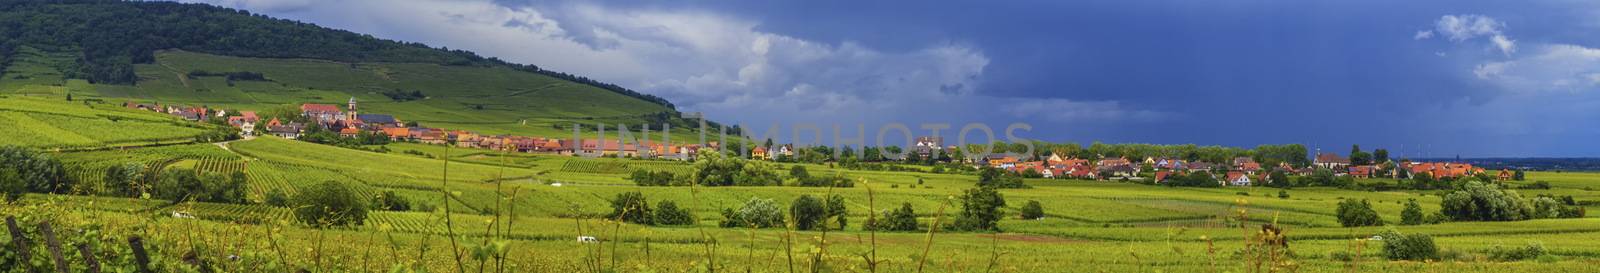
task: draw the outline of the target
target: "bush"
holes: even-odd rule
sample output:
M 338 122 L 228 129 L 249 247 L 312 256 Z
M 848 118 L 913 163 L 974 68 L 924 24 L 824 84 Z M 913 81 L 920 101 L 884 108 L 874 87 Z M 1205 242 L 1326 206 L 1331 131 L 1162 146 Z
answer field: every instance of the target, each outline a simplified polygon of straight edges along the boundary
M 1029 220 L 1039 219 L 1043 219 L 1045 216 L 1042 206 L 1039 202 L 1034 200 L 1030 200 L 1029 202 L 1024 205 L 1021 209 L 1021 218 Z
M 59 160 L 52 158 L 46 154 L 37 152 L 30 149 L 12 146 L 0 147 L 0 168 L 9 169 L 16 175 L 16 180 L 9 182 L 16 184 L 6 186 L 22 189 L 14 193 L 19 197 L 22 192 L 47 193 L 65 194 L 71 192 L 77 182 L 68 175 L 65 168 Z M 8 128 L 14 130 L 17 128 Z
M 1416 261 L 1434 259 L 1438 258 L 1438 250 L 1431 236 L 1423 234 L 1403 234 L 1396 230 L 1391 229 L 1380 235 L 1384 242 L 1383 250 L 1385 257 L 1391 260 L 1411 260 Z
M 105 186 L 104 193 L 117 196 L 128 197 L 137 197 L 147 190 L 140 184 L 139 180 L 143 175 L 144 165 L 135 163 L 128 163 L 109 167 L 106 171 L 103 184 Z
M 963 208 L 952 225 L 954 230 L 977 231 L 998 230 L 997 222 L 1001 217 L 999 209 L 1006 206 L 1003 196 L 995 189 L 990 187 L 978 187 L 965 191 L 961 198 Z
M 295 213 L 296 218 L 305 224 L 316 227 L 359 225 L 363 223 L 367 216 L 367 206 L 364 201 L 342 183 L 334 181 L 325 181 L 301 192 L 294 200 L 296 206 Z
M 664 201 L 658 202 L 655 211 L 655 224 L 662 225 L 689 225 L 694 224 L 694 218 L 691 212 L 685 208 L 680 208 L 672 201 Z
M 280 189 L 275 188 L 267 193 L 263 201 L 267 205 L 279 207 L 288 207 L 290 204 L 289 196 L 285 192 Z
M 1008 188 L 1030 188 L 1024 184 L 1022 178 L 1000 169 L 984 167 L 980 171 L 978 185 L 981 187 Z
M 613 211 L 605 216 L 606 218 L 631 223 L 648 225 L 653 224 L 654 215 L 651 210 L 645 197 L 639 192 L 625 192 L 619 194 L 610 201 Z
M 1415 199 L 1409 199 L 1401 213 L 1401 225 L 1419 225 L 1425 222 L 1424 216 L 1421 207 Z
M 742 227 L 765 228 L 782 226 L 785 222 L 782 210 L 774 200 L 753 197 L 748 200 L 737 210 L 731 209 L 724 209 L 722 213 L 725 219 L 719 224 L 723 227 Z
M 1367 200 L 1363 199 L 1359 201 L 1352 199 L 1347 199 L 1340 202 L 1337 209 L 1337 217 L 1341 225 L 1345 227 L 1377 226 L 1382 225 L 1382 220 L 1372 208 Z
M 918 223 L 911 204 L 907 202 L 902 204 L 900 208 L 884 212 L 882 219 L 877 219 L 878 223 L 868 223 L 867 228 L 884 231 L 914 231 L 918 230 Z
M 411 207 L 411 202 L 402 196 L 391 190 L 385 190 L 372 200 L 373 209 L 393 211 L 409 211 Z
M 7 203 L 13 202 L 20 199 L 26 191 L 26 187 L 23 181 L 14 169 L 7 168 L 0 168 L 0 191 L 3 191 L 4 195 L 3 201 Z
M 1477 181 L 1468 181 L 1458 189 L 1444 196 L 1441 206 L 1441 211 L 1453 220 L 1460 221 L 1513 221 L 1527 219 L 1532 209 L 1521 196 L 1514 191 L 1506 191 L 1501 189 L 1496 185 L 1485 184 Z
M 660 171 L 638 170 L 630 175 L 628 179 L 633 181 L 640 186 L 670 186 L 684 184 L 677 181 L 678 177 L 675 173 L 667 171 Z
M 1535 242 L 1529 242 L 1526 246 L 1519 248 L 1508 248 L 1497 245 L 1485 252 L 1489 259 L 1496 261 L 1517 261 L 1537 258 L 1546 254 L 1547 250 L 1541 243 Z
M 1286 199 L 1290 198 L 1290 197 L 1289 193 L 1285 190 L 1280 190 L 1278 194 L 1277 195 L 1278 198 L 1282 199 Z
M 810 195 L 801 195 L 792 202 L 790 208 L 790 215 L 796 230 L 810 230 L 814 229 L 825 215 L 825 208 L 823 203 Z

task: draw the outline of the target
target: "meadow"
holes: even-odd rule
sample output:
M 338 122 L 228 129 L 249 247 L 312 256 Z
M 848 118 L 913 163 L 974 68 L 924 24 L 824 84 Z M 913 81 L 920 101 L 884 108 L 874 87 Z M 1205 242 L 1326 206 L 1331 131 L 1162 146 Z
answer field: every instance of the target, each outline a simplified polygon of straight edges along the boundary
M 94 246 L 91 255 L 131 272 L 129 237 L 142 237 L 159 272 L 195 270 L 195 256 L 225 271 L 274 272 L 284 268 L 311 268 L 334 272 L 372 272 L 411 267 L 437 272 L 499 267 L 512 272 L 641 272 L 782 271 L 878 272 L 1251 272 L 1265 261 L 1251 254 L 1260 223 L 1282 226 L 1289 249 L 1269 263 L 1276 272 L 1487 272 L 1588 271 L 1600 264 L 1600 217 L 1502 222 L 1456 222 L 1398 227 L 1404 203 L 1415 199 L 1426 212 L 1440 209 L 1439 191 L 1362 191 L 1317 187 L 1283 189 L 1260 187 L 1176 188 L 1115 181 L 1024 179 L 1031 188 L 999 190 L 1007 202 L 998 232 L 929 231 L 936 223 L 947 223 L 962 209 L 955 197 L 975 185 L 975 175 L 921 172 L 851 170 L 828 165 L 783 163 L 770 165 L 778 174 L 802 166 L 815 176 L 841 176 L 858 182 L 850 188 L 789 187 L 641 187 L 626 178 L 634 171 L 692 172 L 690 162 L 530 154 L 408 143 L 350 149 L 266 136 L 225 143 L 176 142 L 159 145 L 115 145 L 153 141 L 135 136 L 192 133 L 200 130 L 163 115 L 100 104 L 71 103 L 30 95 L 0 97 L 0 117 L 68 119 L 51 122 L 31 121 L 0 144 L 36 147 L 100 147 L 93 149 L 47 149 L 87 191 L 103 183 L 108 167 L 134 164 L 154 173 L 175 170 L 246 175 L 245 204 L 174 202 L 153 199 L 29 194 L 19 203 L 0 208 L 0 215 L 17 217 L 26 226 L 47 221 L 57 226 L 66 244 Z M 309 187 L 328 180 L 344 185 L 358 196 L 373 197 L 388 192 L 412 202 L 409 211 L 372 211 L 363 225 L 320 229 L 296 223 L 293 208 L 264 205 L 274 191 L 295 197 Z M 827 232 L 717 227 L 723 211 L 753 198 L 772 199 L 784 206 L 801 195 L 821 196 L 829 193 L 843 196 L 848 226 Z M 651 203 L 671 201 L 691 212 L 694 224 L 683 226 L 644 226 L 607 220 L 613 196 L 637 191 Z M 1524 196 L 1540 194 L 1569 195 L 1592 210 L 1600 196 L 1600 173 L 1530 172 L 1526 181 L 1504 182 L 1517 189 L 1543 181 L 1550 189 L 1519 189 Z M 1382 256 L 1383 241 L 1367 240 L 1390 229 L 1433 236 L 1447 259 L 1435 261 L 1389 261 Z M 1367 199 L 1387 227 L 1344 228 L 1336 221 L 1336 204 L 1347 199 Z M 911 204 L 920 232 L 874 232 L 860 224 L 902 204 Z M 1547 250 L 1536 259 L 1494 260 L 1494 252 L 1534 244 Z M 1031 200 L 1041 203 L 1045 218 L 1020 220 L 1020 207 Z M 39 254 L 34 266 L 50 266 L 50 261 Z M 580 236 L 596 236 L 598 243 L 577 242 Z M 84 254 L 66 253 L 65 259 L 78 262 Z M 464 260 L 458 265 L 451 249 L 460 249 Z M 48 251 L 35 243 L 35 254 Z
M 1278 223 L 1291 243 L 1296 272 L 1384 271 L 1389 272 L 1519 272 L 1594 268 L 1600 250 L 1600 218 L 1556 219 L 1509 222 L 1467 222 L 1392 227 L 1402 232 L 1433 235 L 1444 250 L 1466 254 L 1459 260 L 1424 262 L 1388 262 L 1381 257 L 1381 242 L 1361 240 L 1384 231 L 1386 227 L 1342 228 L 1334 218 L 1334 203 L 1350 198 L 1369 199 L 1386 223 L 1396 223 L 1404 201 L 1416 198 L 1428 211 L 1437 210 L 1439 198 L 1431 192 L 1400 191 L 1368 192 L 1326 188 L 1293 188 L 1281 199 L 1276 188 L 1174 188 L 1109 181 L 1027 179 L 1030 189 L 1001 190 L 1009 205 L 999 233 L 934 233 L 931 245 L 925 229 L 935 221 L 948 221 L 959 208 L 951 197 L 972 186 L 975 177 L 966 175 L 831 169 L 826 165 L 784 164 L 777 168 L 804 166 L 816 173 L 839 174 L 862 182 L 851 188 L 743 187 L 638 187 L 621 177 L 633 169 L 684 171 L 690 166 L 680 162 L 522 154 L 487 157 L 500 152 L 471 149 L 431 150 L 423 155 L 369 152 L 267 137 L 228 144 L 228 150 L 208 144 L 60 154 L 72 167 L 88 169 L 124 162 L 191 166 L 205 170 L 244 170 L 250 177 L 252 197 L 274 189 L 293 190 L 319 181 L 341 181 L 367 197 L 388 190 L 435 208 L 431 211 L 374 211 L 364 226 L 321 230 L 295 225 L 289 209 L 251 204 L 170 203 L 165 201 L 92 197 L 29 195 L 27 205 L 7 215 L 60 214 L 61 223 L 96 224 L 107 237 L 148 234 L 175 248 L 203 245 L 216 255 L 268 249 L 267 244 L 295 250 L 255 257 L 300 266 L 354 271 L 385 270 L 392 264 L 414 264 L 445 273 L 456 268 L 446 236 L 453 233 L 475 246 L 503 242 L 508 265 L 525 272 L 594 271 L 786 271 L 792 254 L 796 268 L 809 269 L 815 261 L 807 257 L 823 251 L 822 263 L 831 271 L 866 272 L 870 266 L 862 256 L 877 252 L 877 272 L 916 272 L 919 262 L 929 272 L 997 271 L 1002 272 L 1240 272 L 1251 262 L 1240 253 L 1255 230 L 1228 225 L 1242 217 L 1253 223 Z M 820 195 L 828 191 L 845 196 L 850 227 L 830 232 L 716 228 L 720 210 L 754 197 L 786 201 L 803 194 Z M 692 210 L 698 224 L 692 226 L 652 227 L 608 221 L 599 217 L 610 211 L 609 199 L 619 193 L 638 191 L 652 202 L 671 200 Z M 899 206 L 909 202 L 916 210 L 923 232 L 873 232 L 860 228 L 871 212 Z M 1589 187 L 1600 182 L 1600 174 L 1532 172 L 1528 181 L 1547 180 L 1554 187 L 1546 191 L 1593 200 Z M 1550 256 L 1536 261 L 1496 262 L 1482 255 L 1494 248 L 1517 247 L 1536 242 L 1549 249 Z M 1040 220 L 1016 219 L 1017 207 L 1028 201 L 1040 201 L 1048 216 Z M 443 225 L 442 203 L 450 202 L 454 228 Z M 577 236 L 596 236 L 600 244 L 575 242 Z M 1356 244 L 1363 245 L 1359 260 L 1348 260 Z M 425 149 L 417 144 L 392 144 L 394 148 Z M 448 182 L 441 176 L 450 157 Z M 244 269 L 251 263 L 240 261 L 229 264 Z M 169 217 L 179 211 L 195 219 Z M 784 238 L 793 238 L 792 248 L 785 248 Z M 160 228 L 185 232 L 149 232 Z

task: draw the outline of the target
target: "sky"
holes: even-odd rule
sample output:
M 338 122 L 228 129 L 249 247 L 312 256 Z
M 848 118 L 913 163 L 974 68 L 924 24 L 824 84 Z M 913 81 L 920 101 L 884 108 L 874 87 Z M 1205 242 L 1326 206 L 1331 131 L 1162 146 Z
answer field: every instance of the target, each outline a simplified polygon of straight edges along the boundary
M 308 0 L 200 0 L 207 3 L 393 39 L 451 48 L 594 78 L 669 99 L 683 112 L 703 112 L 709 119 L 743 125 L 757 135 L 777 123 L 785 140 L 796 125 L 812 123 L 823 129 L 825 145 L 837 124 L 848 139 L 864 131 L 870 146 L 885 123 L 901 123 L 923 136 L 922 123 L 951 123 L 941 134 L 952 144 L 965 123 L 985 123 L 1003 141 L 1008 125 L 1022 123 L 1032 128 L 1013 132 L 1019 137 L 1055 142 L 1189 144 L 1253 147 L 1260 144 L 1301 143 L 1311 148 L 1346 153 L 1354 143 L 1408 157 L 1600 157 L 1600 20 L 1600 1 L 1235 1 L 853 1 L 807 0 L 742 1 Z M 902 134 L 888 131 L 889 144 L 898 144 Z M 985 135 L 973 130 L 969 142 L 983 142 Z

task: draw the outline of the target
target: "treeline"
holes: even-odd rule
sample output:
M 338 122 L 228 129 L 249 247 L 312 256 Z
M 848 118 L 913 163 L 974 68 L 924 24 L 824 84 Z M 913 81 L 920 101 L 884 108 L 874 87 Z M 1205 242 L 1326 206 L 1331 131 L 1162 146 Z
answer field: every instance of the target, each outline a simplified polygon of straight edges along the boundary
M 77 52 L 80 56 L 71 68 L 62 71 L 66 77 L 84 79 L 101 84 L 133 84 L 138 80 L 132 64 L 154 63 L 154 51 L 174 49 L 230 56 L 271 58 L 306 58 L 350 62 L 394 62 L 427 63 L 460 66 L 501 66 L 576 82 L 673 108 L 672 104 L 665 99 L 588 78 L 480 56 L 472 52 L 376 38 L 369 35 L 322 27 L 312 24 L 273 18 L 245 11 L 200 4 L 160 2 L 99 0 L 64 0 L 60 1 L 0 1 L 0 37 L 7 37 L 0 44 L 0 53 L 10 56 L 16 46 L 27 45 L 54 52 Z
M 854 187 L 854 182 L 841 176 L 812 176 L 805 166 L 793 166 L 788 169 L 787 175 L 780 174 L 774 165 L 760 161 L 728 156 L 715 152 L 706 151 L 701 153 L 694 164 L 691 172 L 682 174 L 668 171 L 637 170 L 627 178 L 641 186 L 686 186 L 690 185 L 711 186 L 786 186 L 819 187 Z

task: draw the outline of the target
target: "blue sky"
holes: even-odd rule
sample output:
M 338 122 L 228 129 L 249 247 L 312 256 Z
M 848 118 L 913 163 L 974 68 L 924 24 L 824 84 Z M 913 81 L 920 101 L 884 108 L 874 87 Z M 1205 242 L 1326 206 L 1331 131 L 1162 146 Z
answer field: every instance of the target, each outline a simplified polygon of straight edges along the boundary
M 593 77 L 668 98 L 685 111 L 702 111 L 714 120 L 748 124 L 758 132 L 774 121 L 786 127 L 797 123 L 844 124 L 848 136 L 855 124 L 866 123 L 871 142 L 880 123 L 895 122 L 910 124 L 984 122 L 997 130 L 1017 121 L 1034 126 L 1023 137 L 1062 142 L 1188 143 L 1250 147 L 1264 143 L 1299 143 L 1343 153 L 1356 143 L 1368 149 L 1383 147 L 1403 156 L 1600 156 L 1600 52 L 1600 3 L 1589 1 L 1319 1 L 520 1 L 430 0 L 402 1 L 218 0 L 214 4 L 388 38 L 470 50 L 489 56 Z

